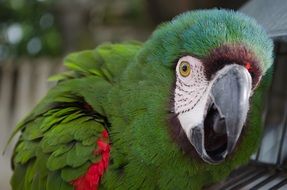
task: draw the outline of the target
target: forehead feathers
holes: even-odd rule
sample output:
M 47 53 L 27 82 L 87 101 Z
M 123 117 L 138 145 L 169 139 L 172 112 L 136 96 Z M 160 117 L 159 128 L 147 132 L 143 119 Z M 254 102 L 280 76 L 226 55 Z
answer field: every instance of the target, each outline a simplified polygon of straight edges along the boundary
M 171 21 L 160 25 L 147 42 L 139 55 L 139 60 L 144 63 L 152 64 L 159 63 L 168 66 L 172 66 L 177 59 L 182 56 L 188 54 L 193 55 L 199 58 L 206 58 L 212 50 L 223 45 L 233 45 L 240 44 L 251 50 L 259 61 L 264 72 L 269 68 L 272 63 L 272 59 L 273 43 L 268 37 L 265 31 L 256 23 L 254 19 L 248 17 L 241 13 L 228 10 L 220 10 L 215 9 L 211 10 L 201 10 L 184 13 L 176 17 Z

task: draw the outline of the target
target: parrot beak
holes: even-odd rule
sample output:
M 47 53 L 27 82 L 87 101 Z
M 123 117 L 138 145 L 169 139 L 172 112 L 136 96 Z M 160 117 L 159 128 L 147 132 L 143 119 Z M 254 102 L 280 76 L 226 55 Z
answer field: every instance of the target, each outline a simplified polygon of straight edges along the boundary
M 233 64 L 226 66 L 218 72 L 213 79 L 210 87 L 208 100 L 206 104 L 206 111 L 204 121 L 200 124 L 192 128 L 190 132 L 190 142 L 204 161 L 214 164 L 222 162 L 225 159 L 227 155 L 231 154 L 237 143 L 247 116 L 249 105 L 249 98 L 251 94 L 252 84 L 251 76 L 245 67 Z

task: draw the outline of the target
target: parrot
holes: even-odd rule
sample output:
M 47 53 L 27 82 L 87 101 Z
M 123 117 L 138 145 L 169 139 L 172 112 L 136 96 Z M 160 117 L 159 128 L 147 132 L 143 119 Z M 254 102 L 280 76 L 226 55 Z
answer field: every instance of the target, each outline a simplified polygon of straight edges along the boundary
M 146 42 L 130 41 L 111 43 L 104 43 L 92 49 L 69 54 L 64 60 L 66 70 L 49 78 L 56 83 L 29 114 L 19 123 L 11 136 L 20 133 L 12 155 L 12 164 L 13 174 L 10 182 L 13 190 L 78 190 L 117 189 L 121 190 L 132 189 L 165 189 L 194 190 L 204 188 L 226 178 L 235 168 L 247 163 L 259 144 L 262 130 L 261 114 L 263 109 L 263 93 L 269 84 L 265 81 L 273 62 L 273 41 L 268 36 L 266 31 L 252 18 L 238 11 L 223 9 L 191 10 L 180 14 L 171 20 L 159 25 Z

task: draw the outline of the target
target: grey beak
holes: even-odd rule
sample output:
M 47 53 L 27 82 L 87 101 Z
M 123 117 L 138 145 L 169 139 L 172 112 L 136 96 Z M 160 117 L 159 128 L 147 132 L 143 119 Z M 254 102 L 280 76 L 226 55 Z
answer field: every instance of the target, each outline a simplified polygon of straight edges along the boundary
M 191 129 L 191 133 L 190 140 L 191 142 L 202 159 L 210 163 L 219 163 L 225 159 L 225 157 L 233 151 L 237 143 L 247 116 L 249 105 L 249 99 L 252 87 L 252 80 L 250 75 L 246 69 L 242 66 L 233 64 L 226 66 L 216 74 L 209 93 L 210 99 L 207 106 L 207 111 L 204 123 L 201 124 Z

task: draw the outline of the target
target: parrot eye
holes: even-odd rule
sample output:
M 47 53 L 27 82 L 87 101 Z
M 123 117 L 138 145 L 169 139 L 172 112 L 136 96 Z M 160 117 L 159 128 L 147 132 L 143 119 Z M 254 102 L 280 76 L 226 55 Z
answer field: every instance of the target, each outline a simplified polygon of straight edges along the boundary
M 191 72 L 191 68 L 189 63 L 186 61 L 182 61 L 179 66 L 179 71 L 181 75 L 181 76 L 185 77 L 189 76 Z

